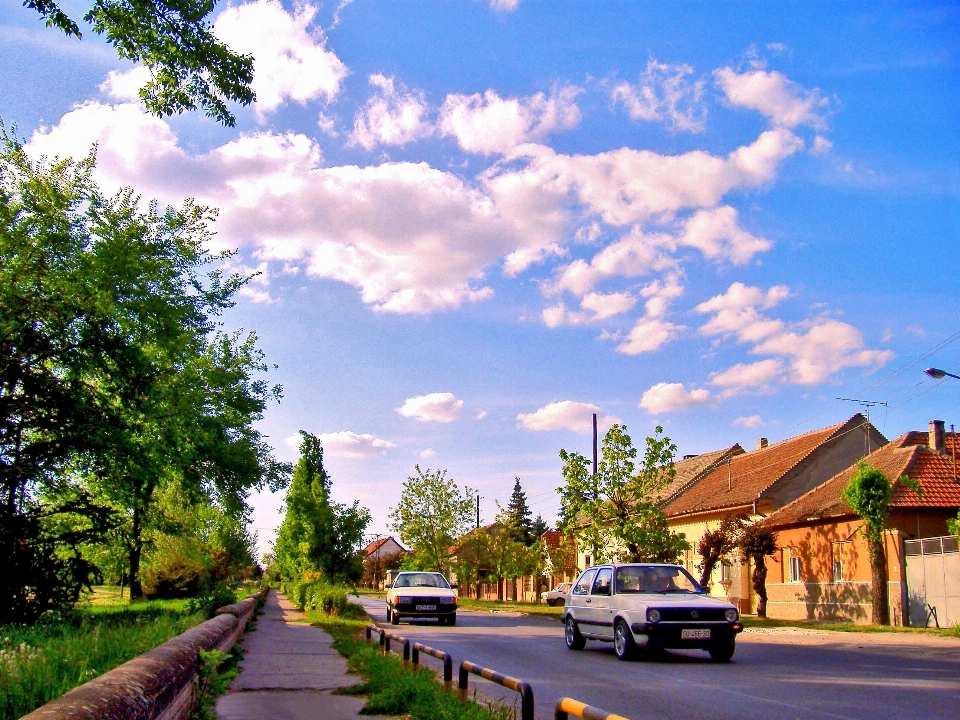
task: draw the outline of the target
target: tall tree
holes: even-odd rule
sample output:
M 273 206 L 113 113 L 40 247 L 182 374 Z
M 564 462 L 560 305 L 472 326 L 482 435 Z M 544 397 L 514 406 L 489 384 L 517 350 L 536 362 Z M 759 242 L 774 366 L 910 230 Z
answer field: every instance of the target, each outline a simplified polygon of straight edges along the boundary
M 391 529 L 399 533 L 403 542 L 414 551 L 413 560 L 434 571 L 446 572 L 449 564 L 449 550 L 456 540 L 471 529 L 474 513 L 473 498 L 475 491 L 467 487 L 460 489 L 452 478 L 448 478 L 446 470 L 423 470 L 416 464 L 415 475 L 409 477 L 403 486 L 399 503 L 389 515 L 392 521 Z
M 209 18 L 218 0 L 95 0 L 83 19 L 115 49 L 120 57 L 142 64 L 150 70 L 151 79 L 140 91 L 140 96 L 149 112 L 161 116 L 176 114 L 200 108 L 217 121 L 232 127 L 236 120 L 226 105 L 231 100 L 246 106 L 256 98 L 250 87 L 253 79 L 253 57 L 233 52 L 213 34 Z M 82 37 L 79 25 L 62 10 L 55 0 L 24 0 L 23 5 L 36 11 L 44 18 L 46 25 L 78 39 Z
M 298 578 L 308 571 L 319 571 L 329 580 L 359 580 L 362 575 L 362 559 L 359 553 L 365 530 L 370 521 L 369 511 L 359 506 L 356 500 L 350 507 L 330 500 L 331 481 L 323 465 L 323 448 L 319 438 L 301 430 L 300 459 L 296 465 L 286 499 L 286 512 L 277 537 L 274 553 L 276 563 L 285 578 Z
M 698 567 L 701 571 L 699 583 L 702 587 L 706 588 L 716 566 L 737 549 L 739 537 L 745 520 L 742 516 L 730 516 L 722 519 L 719 525 L 715 529 L 706 531 L 697 545 L 697 552 L 701 557 L 701 561 Z
M 659 491 L 674 477 L 673 458 L 677 448 L 658 426 L 653 436 L 647 438 L 645 451 L 638 470 L 635 463 L 637 453 L 625 426 L 614 424 L 604 436 L 601 459 L 596 476 L 588 475 L 585 457 L 577 453 L 561 452 L 567 485 L 560 489 L 565 525 L 573 530 L 580 541 L 592 547 L 596 561 L 615 558 L 630 561 L 649 561 L 672 562 L 689 546 L 683 536 L 671 531 L 659 506 Z
M 881 470 L 862 460 L 857 462 L 856 471 L 840 496 L 863 521 L 863 533 L 867 541 L 871 572 L 872 624 L 889 625 L 887 562 L 884 544 L 884 532 L 887 526 L 889 504 L 893 494 L 893 485 Z M 909 477 L 903 476 L 898 480 L 922 496 L 922 488 Z
M 752 564 L 753 568 L 751 580 L 758 599 L 757 615 L 761 618 L 766 618 L 767 592 L 765 581 L 767 575 L 766 558 L 774 555 L 778 551 L 777 540 L 777 535 L 768 528 L 762 525 L 755 523 L 744 525 L 739 533 L 738 546 L 744 558 Z
M 529 546 L 533 544 L 539 536 L 533 533 L 532 514 L 528 506 L 526 494 L 522 489 L 520 477 L 516 477 L 514 488 L 507 506 L 499 519 L 509 531 L 515 540 Z

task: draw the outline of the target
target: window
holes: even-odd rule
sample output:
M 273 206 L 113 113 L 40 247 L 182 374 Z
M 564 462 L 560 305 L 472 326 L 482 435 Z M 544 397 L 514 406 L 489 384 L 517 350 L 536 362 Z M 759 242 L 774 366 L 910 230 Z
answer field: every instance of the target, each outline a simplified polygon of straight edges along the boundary
M 594 581 L 592 592 L 593 595 L 611 595 L 611 589 L 613 573 L 611 568 L 601 568 L 597 573 L 595 583 Z
M 840 583 L 844 581 L 843 572 L 843 561 L 842 557 L 843 543 L 835 542 L 831 544 L 832 570 L 832 582 L 836 583 Z
M 573 589 L 572 593 L 575 595 L 586 595 L 589 593 L 592 583 L 597 571 L 595 569 L 591 569 L 584 572 L 580 577 Z
M 789 561 L 789 574 L 791 583 L 801 583 L 801 561 L 799 557 L 795 557 L 791 554 Z
M 732 562 L 727 560 L 721 561 L 721 582 L 726 583 L 732 583 L 732 566 Z
M 585 567 L 588 567 L 592 565 L 591 559 L 592 559 L 590 555 L 585 555 Z

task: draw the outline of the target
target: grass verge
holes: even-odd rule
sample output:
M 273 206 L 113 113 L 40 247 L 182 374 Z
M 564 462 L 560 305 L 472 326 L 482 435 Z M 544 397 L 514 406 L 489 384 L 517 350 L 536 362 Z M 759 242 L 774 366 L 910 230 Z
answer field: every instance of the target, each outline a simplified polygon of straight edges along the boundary
M 377 643 L 368 644 L 363 637 L 363 631 L 370 620 L 361 607 L 352 603 L 345 616 L 334 616 L 315 611 L 308 612 L 307 619 L 313 624 L 325 630 L 334 638 L 334 648 L 345 657 L 350 673 L 362 677 L 363 683 L 339 691 L 344 694 L 369 696 L 363 713 L 396 716 L 411 720 L 514 720 L 514 709 L 503 705 L 469 700 L 461 702 L 456 694 L 444 691 L 437 678 L 437 673 L 422 664 L 416 671 L 404 668 L 401 660 L 395 655 L 380 655 Z
M 745 628 L 763 629 L 768 628 L 795 628 L 824 631 L 875 633 L 896 633 L 930 635 L 955 638 L 960 638 L 960 626 L 946 629 L 928 628 L 920 628 L 897 626 L 860 625 L 852 623 L 842 623 L 826 621 L 814 621 L 761 619 L 751 616 L 742 616 L 741 620 Z
M 189 613 L 186 600 L 164 600 L 139 603 L 133 605 L 104 603 L 81 606 L 70 612 L 57 614 L 33 626 L 0 626 L 0 720 L 14 720 L 72 689 L 157 646 L 206 619 L 204 613 Z

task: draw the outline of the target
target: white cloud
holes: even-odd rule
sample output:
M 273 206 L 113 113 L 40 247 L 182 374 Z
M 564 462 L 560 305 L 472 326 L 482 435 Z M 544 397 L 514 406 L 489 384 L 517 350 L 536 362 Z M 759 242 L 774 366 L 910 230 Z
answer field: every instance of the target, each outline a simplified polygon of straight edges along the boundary
M 278 300 L 270 294 L 269 289 L 271 278 L 270 268 L 266 262 L 262 262 L 255 267 L 252 267 L 229 260 L 223 265 L 223 270 L 228 273 L 235 273 L 241 276 L 251 278 L 238 290 L 238 295 L 245 297 L 256 303 L 273 304 Z
M 433 449 L 427 448 L 420 453 L 419 456 L 422 459 L 428 459 L 436 456 L 436 452 Z
M 138 66 L 128 71 L 109 71 L 105 80 L 100 84 L 99 89 L 113 99 L 125 102 L 140 103 L 139 90 L 151 80 L 151 74 L 149 69 L 143 66 Z
M 653 386 L 644 392 L 639 403 L 640 407 L 653 414 L 686 410 L 699 406 L 710 404 L 715 400 L 707 389 L 695 389 L 687 390 L 682 383 L 660 383 Z
M 252 85 L 257 97 L 256 108 L 258 112 L 273 111 L 288 99 L 302 104 L 322 97 L 328 102 L 336 97 L 349 70 L 335 53 L 326 49 L 326 38 L 321 30 L 309 28 L 317 11 L 317 7 L 307 4 L 298 5 L 294 14 L 288 13 L 278 0 L 258 0 L 235 6 L 229 6 L 218 16 L 213 29 L 217 37 L 229 45 L 233 51 L 254 56 L 254 79 Z
M 575 312 L 570 310 L 561 302 L 542 311 L 542 318 L 547 327 L 556 327 L 562 325 L 578 325 L 593 321 L 604 320 L 630 310 L 636 304 L 637 299 L 627 291 L 617 293 L 590 293 L 583 297 L 580 304 L 583 312 Z
M 724 92 L 732 105 L 754 110 L 766 117 L 777 127 L 790 128 L 805 125 L 822 130 L 826 125 L 823 115 L 830 103 L 821 93 L 819 89 L 807 90 L 778 72 L 756 69 L 740 74 L 728 67 L 713 71 L 717 84 Z
M 463 151 L 487 155 L 508 153 L 520 144 L 542 139 L 554 132 L 571 129 L 579 124 L 580 112 L 574 101 L 582 89 L 568 85 L 555 91 L 549 98 L 542 93 L 524 98 L 502 98 L 491 88 L 482 95 L 478 93 L 470 95 L 453 94 L 447 96 L 440 111 L 439 125 L 442 135 L 455 137 Z
M 409 91 L 402 87 L 399 91 L 395 88 L 394 78 L 378 74 L 369 76 L 369 83 L 380 90 L 356 113 L 353 132 L 350 137 L 352 143 L 358 144 L 370 151 L 377 145 L 403 145 L 431 135 L 434 128 L 426 118 L 428 108 L 423 91 Z
M 678 238 L 678 244 L 697 248 L 709 259 L 725 259 L 736 265 L 742 265 L 750 261 L 754 255 L 767 250 L 771 247 L 771 243 L 765 239 L 756 237 L 739 227 L 737 210 L 729 206 L 724 206 L 716 208 L 699 210 L 687 220 L 682 232 Z
M 437 422 L 448 423 L 457 419 L 465 402 L 458 399 L 450 392 L 438 392 L 407 399 L 401 407 L 396 408 L 396 412 L 406 417 L 415 419 L 421 422 Z
M 763 423 L 762 419 L 760 415 L 753 415 L 749 416 L 744 416 L 734 419 L 732 425 L 750 429 L 760 427 Z
M 685 327 L 658 319 L 645 317 L 638 320 L 626 337 L 616 348 L 618 352 L 629 355 L 635 355 L 659 350 L 666 344 L 676 339 Z
M 815 385 L 825 382 L 833 374 L 847 367 L 881 367 L 895 356 L 891 350 L 865 350 L 862 334 L 853 326 L 834 319 L 824 319 L 811 322 L 806 332 L 785 332 L 769 337 L 750 351 L 755 354 L 783 356 L 789 360 L 791 382 L 803 385 Z
M 485 410 L 480 410 L 476 412 L 474 416 L 476 420 L 482 420 L 484 419 L 488 416 L 488 412 Z
M 566 400 L 548 404 L 532 413 L 520 413 L 517 417 L 519 428 L 535 431 L 548 431 L 566 429 L 583 434 L 592 432 L 592 417 L 595 412 L 598 417 L 598 427 L 601 433 L 613 424 L 622 422 L 617 418 L 603 413 L 597 405 Z
M 757 355 L 773 355 L 780 359 L 738 366 L 713 376 L 713 384 L 729 386 L 735 393 L 748 386 L 762 386 L 784 376 L 793 384 L 814 385 L 827 381 L 831 375 L 847 367 L 881 367 L 893 357 L 893 352 L 865 349 L 861 332 L 849 324 L 831 318 L 818 318 L 789 325 L 782 320 L 772 319 L 760 312 L 775 306 L 790 294 L 786 286 L 776 286 L 766 291 L 734 282 L 723 295 L 716 296 L 695 307 L 699 313 L 713 313 L 713 317 L 699 329 L 705 335 L 736 335 L 739 342 L 753 345 L 748 352 Z
M 712 373 L 710 377 L 710 383 L 716 386 L 725 388 L 723 396 L 730 396 L 751 390 L 764 391 L 770 389 L 773 382 L 782 379 L 784 369 L 782 360 L 776 359 L 769 359 L 747 364 L 741 363 L 733 366 L 723 371 Z
M 493 10 L 500 12 L 511 12 L 515 11 L 522 0 L 489 0 L 490 6 Z
M 339 431 L 341 432 L 327 433 L 318 435 L 326 454 L 332 457 L 340 457 L 356 459 L 384 456 L 387 451 L 396 447 L 395 443 L 377 438 L 369 434 L 359 434 L 349 431 Z
M 820 156 L 828 154 L 833 147 L 833 143 L 828 139 L 822 136 L 817 135 L 814 140 L 814 145 L 810 152 L 814 155 Z
M 693 73 L 692 67 L 686 64 L 670 65 L 650 59 L 636 86 L 626 82 L 618 83 L 611 92 L 611 98 L 616 102 L 622 103 L 633 120 L 654 121 L 664 122 L 674 129 L 697 133 L 705 129 L 706 109 L 702 102 L 705 81 L 691 81 L 687 78 Z

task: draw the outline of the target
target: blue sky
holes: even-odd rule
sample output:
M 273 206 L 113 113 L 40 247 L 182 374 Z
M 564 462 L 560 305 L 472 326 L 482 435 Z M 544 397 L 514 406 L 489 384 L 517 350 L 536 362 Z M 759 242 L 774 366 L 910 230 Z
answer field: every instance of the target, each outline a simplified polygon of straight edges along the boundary
M 337 500 L 359 500 L 373 512 L 372 532 L 387 532 L 388 514 L 413 467 L 446 468 L 457 481 L 480 490 L 483 517 L 490 521 L 519 475 L 536 512 L 553 522 L 558 508 L 559 448 L 590 452 L 589 418 L 625 422 L 638 444 L 659 422 L 685 455 L 768 437 L 773 442 L 845 419 L 861 408 L 838 397 L 888 402 L 872 411 L 877 428 L 891 438 L 936 418 L 960 424 L 960 381 L 927 379 L 923 367 L 960 368 L 957 237 L 960 230 L 960 11 L 955 3 L 681 3 L 489 1 L 384 3 L 367 0 L 310 5 L 263 0 L 220 6 L 214 32 L 236 49 L 255 56 L 257 104 L 237 110 L 237 128 L 226 129 L 197 114 L 162 120 L 144 114 L 134 94 L 144 71 L 122 61 L 90 31 L 81 42 L 60 37 L 15 2 L 0 6 L 0 114 L 38 155 L 82 155 L 99 142 L 98 178 L 105 187 L 132 186 L 171 205 L 189 196 L 219 208 L 217 247 L 239 248 L 234 267 L 261 270 L 226 322 L 256 331 L 286 395 L 262 422 L 280 457 L 295 460 L 297 429 L 323 435 Z M 254 523 L 265 549 L 280 518 L 281 495 L 254 497 Z M 63 7 L 78 20 L 85 4 L 67 1 Z

